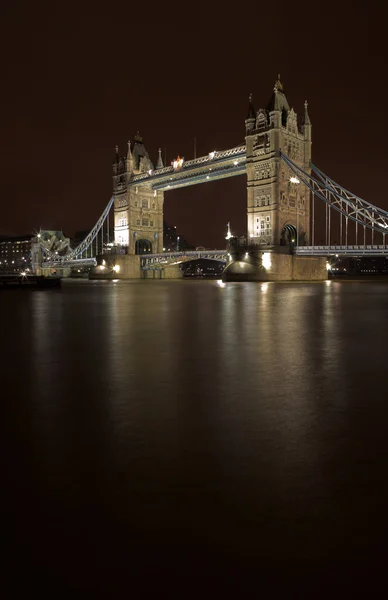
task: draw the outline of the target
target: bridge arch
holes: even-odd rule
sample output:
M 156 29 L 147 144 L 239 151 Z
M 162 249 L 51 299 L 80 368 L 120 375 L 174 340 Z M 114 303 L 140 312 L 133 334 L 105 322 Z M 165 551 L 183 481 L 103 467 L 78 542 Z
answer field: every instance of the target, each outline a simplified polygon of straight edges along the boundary
M 135 254 L 137 255 L 148 254 L 152 253 L 152 242 L 149 240 L 142 238 L 135 241 Z
M 280 242 L 282 246 L 289 245 L 296 245 L 298 241 L 298 233 L 296 228 L 293 224 L 286 222 L 282 229 Z

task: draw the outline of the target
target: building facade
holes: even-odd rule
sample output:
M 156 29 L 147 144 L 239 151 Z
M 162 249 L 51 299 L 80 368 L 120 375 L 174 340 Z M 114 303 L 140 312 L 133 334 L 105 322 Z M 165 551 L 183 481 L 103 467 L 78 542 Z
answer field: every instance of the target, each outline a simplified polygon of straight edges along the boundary
M 31 235 L 26 235 L 24 236 L 6 237 L 0 238 L 0 270 L 10 270 L 23 268 L 30 263 L 31 249 Z
M 246 122 L 247 190 L 247 232 L 250 239 L 265 246 L 274 248 L 291 244 L 308 244 L 310 240 L 310 193 L 307 187 L 300 183 L 280 157 L 280 153 L 286 155 L 306 172 L 310 173 L 311 145 L 311 126 L 306 101 L 302 120 L 289 105 L 279 77 L 275 84 L 271 98 L 266 108 L 256 111 L 250 98 L 248 114 Z
M 163 251 L 163 214 L 164 192 L 153 190 L 150 184 L 142 183 L 138 185 L 131 185 L 131 179 L 133 175 L 153 171 L 154 167 L 146 150 L 141 137 L 137 134 L 132 145 L 128 142 L 127 158 L 120 155 L 116 146 L 116 154 L 113 164 L 113 190 L 114 198 L 115 244 L 127 247 L 128 254 L 142 254 L 148 252 L 159 253 Z M 156 169 L 163 168 L 163 164 L 160 149 Z
M 248 114 L 245 124 L 247 191 L 247 235 L 252 241 L 269 249 L 277 250 L 294 244 L 305 245 L 310 243 L 310 190 L 299 181 L 281 158 L 282 152 L 306 172 L 310 173 L 312 127 L 305 102 L 303 115 L 300 119 L 288 102 L 279 77 L 275 84 L 271 98 L 266 108 L 256 111 L 250 98 Z M 161 189 L 152 189 L 152 183 L 145 177 L 134 177 L 143 174 L 154 175 L 154 170 L 166 176 L 160 150 L 155 170 L 141 137 L 137 133 L 132 144 L 128 142 L 127 157 L 121 156 L 117 147 L 113 167 L 114 225 L 115 245 L 124 246 L 128 254 L 159 253 L 163 252 L 163 215 L 164 193 Z M 171 179 L 175 176 L 175 167 Z

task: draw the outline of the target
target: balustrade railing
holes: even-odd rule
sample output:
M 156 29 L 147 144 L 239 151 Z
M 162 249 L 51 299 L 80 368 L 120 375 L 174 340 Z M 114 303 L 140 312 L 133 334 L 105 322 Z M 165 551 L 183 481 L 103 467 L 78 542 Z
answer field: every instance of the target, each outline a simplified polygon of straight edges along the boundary
M 208 163 L 216 163 L 227 158 L 245 155 L 247 146 L 244 145 L 223 151 L 216 151 L 207 155 L 194 159 L 184 161 L 182 167 L 175 170 L 173 166 L 164 167 L 160 169 L 156 169 L 150 172 L 147 172 L 135 175 L 130 179 L 129 184 L 133 184 L 137 182 L 146 180 L 150 178 L 170 173 L 179 173 L 185 170 Z

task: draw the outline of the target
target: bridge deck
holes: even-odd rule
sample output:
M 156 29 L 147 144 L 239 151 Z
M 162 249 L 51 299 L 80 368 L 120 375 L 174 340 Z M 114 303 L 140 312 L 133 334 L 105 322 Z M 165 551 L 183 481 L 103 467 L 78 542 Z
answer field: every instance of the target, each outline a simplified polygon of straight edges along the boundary
M 296 255 L 301 256 L 355 256 L 353 257 L 362 256 L 381 256 L 388 255 L 388 245 L 369 245 L 361 246 L 357 245 L 339 246 L 300 246 L 295 248 Z

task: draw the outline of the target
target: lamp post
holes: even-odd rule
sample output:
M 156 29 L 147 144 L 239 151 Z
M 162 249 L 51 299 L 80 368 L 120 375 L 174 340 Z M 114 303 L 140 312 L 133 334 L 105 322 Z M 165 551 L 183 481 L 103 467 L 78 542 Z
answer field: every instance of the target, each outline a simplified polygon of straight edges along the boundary
M 299 196 L 298 192 L 299 192 L 298 186 L 300 183 L 299 179 L 295 176 L 291 176 L 290 178 L 290 182 L 296 185 L 296 209 L 297 225 L 296 230 L 297 228 L 297 237 L 296 242 L 298 248 L 299 245 L 299 217 L 298 202 Z

